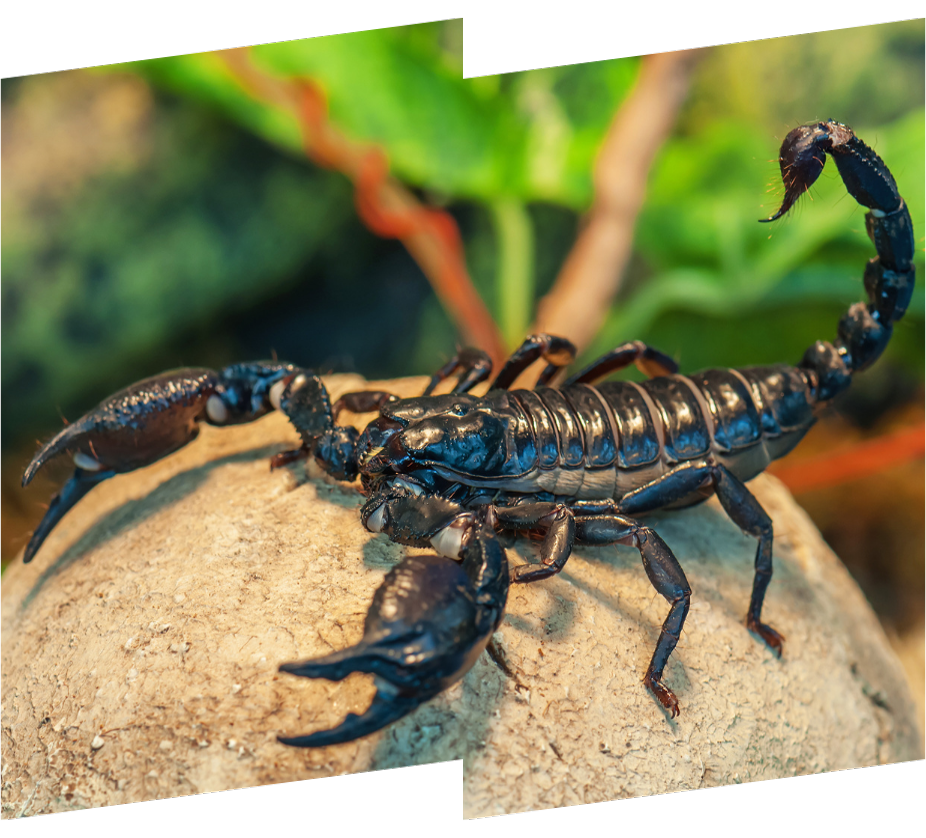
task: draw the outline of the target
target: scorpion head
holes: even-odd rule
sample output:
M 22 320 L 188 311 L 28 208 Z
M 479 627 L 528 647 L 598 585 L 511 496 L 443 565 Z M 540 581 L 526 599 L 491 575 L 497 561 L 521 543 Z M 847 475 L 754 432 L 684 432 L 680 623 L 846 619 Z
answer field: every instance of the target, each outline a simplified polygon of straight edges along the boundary
M 516 420 L 515 410 L 504 393 L 500 398 L 476 397 L 465 394 L 450 394 L 402 400 L 384 408 L 380 417 L 365 431 L 361 441 L 361 475 L 368 490 L 399 475 L 415 474 L 412 480 L 430 488 L 437 488 L 436 482 L 452 483 L 459 478 L 475 477 L 489 479 L 506 474 L 517 467 L 518 459 L 512 427 Z

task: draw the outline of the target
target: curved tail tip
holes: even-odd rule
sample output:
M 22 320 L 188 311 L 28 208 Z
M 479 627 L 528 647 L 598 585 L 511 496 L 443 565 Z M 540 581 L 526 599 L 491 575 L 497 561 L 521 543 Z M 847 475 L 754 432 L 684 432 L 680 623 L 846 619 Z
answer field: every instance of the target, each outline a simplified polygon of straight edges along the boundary
M 767 218 L 758 219 L 759 222 L 765 223 L 777 220 L 787 213 L 795 204 L 798 200 L 809 188 L 809 184 L 802 189 L 795 188 L 795 184 L 790 185 L 786 184 L 786 193 L 779 209 L 772 215 Z

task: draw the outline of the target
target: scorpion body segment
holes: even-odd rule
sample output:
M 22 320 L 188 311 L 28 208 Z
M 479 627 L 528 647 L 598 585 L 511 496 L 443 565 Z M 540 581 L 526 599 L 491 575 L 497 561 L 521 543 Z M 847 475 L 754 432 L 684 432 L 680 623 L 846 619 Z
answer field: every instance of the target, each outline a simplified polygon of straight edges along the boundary
M 506 492 L 570 497 L 584 500 L 608 498 L 617 500 L 668 473 L 676 464 L 710 456 L 747 481 L 792 449 L 814 422 L 808 382 L 800 370 L 784 365 L 743 370 L 709 370 L 691 377 L 676 375 L 641 382 L 606 382 L 597 386 L 576 384 L 558 389 L 492 391 L 482 398 L 464 395 L 402 400 L 384 408 L 381 415 L 397 432 L 384 449 L 360 468 L 369 485 L 375 485 L 374 475 L 392 474 L 418 475 L 433 488 L 439 477 L 447 487 L 455 483 Z
M 56 497 L 25 552 L 28 561 L 57 520 L 98 481 L 151 462 L 193 439 L 199 421 L 221 424 L 251 420 L 278 406 L 301 434 L 301 448 L 273 457 L 272 466 L 310 456 L 332 477 L 359 481 L 367 499 L 359 513 L 363 526 L 400 544 L 435 549 L 439 557 L 408 557 L 387 575 L 371 606 L 361 643 L 323 658 L 282 665 L 282 672 L 337 681 L 354 671 L 374 674 L 378 690 L 369 709 L 332 729 L 280 740 L 291 745 L 320 747 L 363 736 L 393 722 L 460 679 L 479 656 L 502 619 L 509 584 L 538 581 L 562 571 L 575 544 L 625 544 L 638 550 L 647 577 L 670 606 L 643 681 L 669 715 L 679 715 L 679 700 L 661 679 L 688 616 L 692 590 L 670 546 L 637 516 L 656 510 L 688 506 L 714 494 L 734 524 L 757 539 L 753 584 L 744 624 L 780 656 L 785 638 L 761 619 L 765 594 L 772 576 L 773 522 L 744 484 L 798 444 L 824 406 L 880 355 L 909 304 L 914 286 L 913 233 L 909 213 L 885 164 L 846 125 L 829 120 L 798 127 L 784 139 L 779 159 L 786 194 L 773 220 L 785 214 L 820 175 L 827 155 L 832 156 L 849 193 L 868 209 L 865 226 L 877 252 L 863 273 L 869 302 L 853 304 L 839 322 L 835 340 L 813 343 L 799 364 L 711 370 L 683 376 L 672 359 L 637 340 L 622 344 L 556 386 L 557 377 L 576 355 L 567 338 L 531 334 L 504 364 L 485 396 L 469 392 L 491 374 L 492 363 L 482 351 L 464 348 L 434 375 L 420 398 L 400 399 L 381 391 L 349 393 L 332 403 L 321 380 L 306 370 L 283 364 L 236 365 L 220 372 L 186 370 L 155 377 L 117 394 L 45 445 L 27 469 L 24 484 L 52 455 L 68 449 L 75 457 L 76 473 Z M 540 560 L 509 568 L 496 531 L 540 537 Z M 362 431 L 336 424 L 343 409 L 378 414 Z M 546 363 L 534 389 L 510 389 L 521 373 L 539 359 Z M 650 378 L 642 383 L 601 379 L 633 362 Z M 430 395 L 450 375 L 458 376 L 450 394 Z

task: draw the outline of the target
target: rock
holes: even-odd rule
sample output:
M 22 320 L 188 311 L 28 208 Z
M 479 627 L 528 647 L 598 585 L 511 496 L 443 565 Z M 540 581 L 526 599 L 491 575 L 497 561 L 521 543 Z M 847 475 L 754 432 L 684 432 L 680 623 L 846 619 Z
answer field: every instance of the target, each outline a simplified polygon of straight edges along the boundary
M 2 584 L 2 812 L 5 818 L 463 758 L 466 816 L 520 811 L 916 759 L 923 755 L 922 739 L 902 671 L 861 592 L 780 483 L 764 475 L 749 485 L 776 523 L 775 572 L 764 616 L 787 637 L 782 661 L 741 625 L 751 585 L 755 540 L 739 532 L 713 501 L 693 509 L 650 517 L 681 561 L 693 589 L 691 613 L 665 677 L 680 699 L 683 715 L 671 721 L 640 683 L 668 607 L 648 583 L 636 551 L 624 547 L 578 548 L 559 578 L 514 588 L 491 655 L 485 654 L 461 683 L 379 734 L 337 747 L 300 750 L 278 745 L 275 734 L 300 734 L 338 723 L 347 712 L 362 712 L 373 694 L 371 678 L 357 674 L 338 684 L 279 674 L 278 663 L 320 655 L 358 641 L 373 592 L 406 549 L 365 531 L 358 520 L 359 492 L 299 464 L 271 473 L 266 458 L 298 440 L 285 418 L 275 413 L 249 426 L 203 430 L 197 442 L 149 468 L 105 482 L 67 515 L 30 564 L 10 566 Z M 402 394 L 420 393 L 423 379 L 370 384 Z M 355 376 L 328 379 L 332 395 L 366 386 Z M 508 551 L 512 564 L 536 557 L 533 546 L 521 541 Z

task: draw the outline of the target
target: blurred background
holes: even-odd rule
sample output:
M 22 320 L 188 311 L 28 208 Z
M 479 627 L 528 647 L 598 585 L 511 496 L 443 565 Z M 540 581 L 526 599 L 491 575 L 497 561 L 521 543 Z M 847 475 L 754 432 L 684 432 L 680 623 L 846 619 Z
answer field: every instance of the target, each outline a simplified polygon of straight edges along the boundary
M 325 372 L 357 371 L 370 379 L 432 373 L 460 344 L 478 343 L 498 359 L 537 327 L 572 337 L 586 361 L 627 339 L 640 338 L 678 359 L 682 369 L 798 361 L 814 339 L 833 339 L 839 316 L 863 295 L 861 272 L 874 251 L 864 232 L 864 212 L 848 197 L 832 164 L 787 219 L 762 226 L 781 198 L 777 146 L 794 125 L 827 117 L 846 122 L 888 162 L 910 209 L 917 235 L 917 272 L 923 278 L 924 182 L 924 24 L 920 20 L 647 57 L 583 64 L 465 80 L 461 78 L 462 21 L 448 21 L 2 81 L 2 559 L 14 560 L 70 466 L 53 464 L 24 492 L 18 481 L 37 443 L 131 381 L 182 365 L 212 366 L 275 356 Z M 844 395 L 778 471 L 864 589 L 911 674 L 922 703 L 924 580 L 924 297 L 922 281 L 883 358 Z

